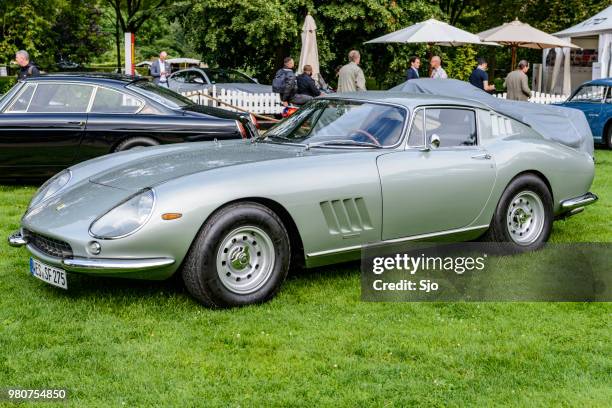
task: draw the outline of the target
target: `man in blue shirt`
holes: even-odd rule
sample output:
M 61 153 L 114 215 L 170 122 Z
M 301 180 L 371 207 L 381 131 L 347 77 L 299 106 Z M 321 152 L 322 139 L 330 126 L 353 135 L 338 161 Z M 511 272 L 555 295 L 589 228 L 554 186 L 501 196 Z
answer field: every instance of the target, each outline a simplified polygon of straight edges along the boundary
M 486 71 L 488 66 L 487 61 L 483 58 L 477 58 L 478 66 L 474 69 L 469 78 L 469 82 L 474 86 L 487 92 L 495 90 L 495 85 L 488 85 L 488 75 Z
M 420 60 L 417 56 L 412 56 L 409 60 L 410 64 L 410 68 L 407 70 L 406 74 L 407 80 L 416 79 L 420 78 L 419 77 Z

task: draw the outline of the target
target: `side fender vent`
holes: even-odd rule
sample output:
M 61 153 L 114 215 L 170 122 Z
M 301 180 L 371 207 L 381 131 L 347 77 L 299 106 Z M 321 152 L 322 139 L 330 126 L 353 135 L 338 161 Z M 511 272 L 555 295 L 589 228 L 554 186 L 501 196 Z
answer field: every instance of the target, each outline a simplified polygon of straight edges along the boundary
M 340 199 L 320 202 L 320 206 L 328 227 L 330 234 L 335 235 L 339 234 L 346 235 L 359 235 L 360 232 L 373 229 L 372 224 L 363 197 Z

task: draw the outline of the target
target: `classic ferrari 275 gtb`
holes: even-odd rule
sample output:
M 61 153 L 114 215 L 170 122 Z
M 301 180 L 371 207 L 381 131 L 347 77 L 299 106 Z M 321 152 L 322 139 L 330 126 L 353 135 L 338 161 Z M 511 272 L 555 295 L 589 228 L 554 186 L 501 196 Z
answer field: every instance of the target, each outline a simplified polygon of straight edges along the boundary
M 521 249 L 538 249 L 548 239 L 554 218 L 571 216 L 598 199 L 589 191 L 594 175 L 594 161 L 591 153 L 546 139 L 529 126 L 477 102 L 446 97 L 385 92 L 371 92 L 315 99 L 258 139 L 161 146 L 139 151 L 124 152 L 84 162 L 60 173 L 39 189 L 23 218 L 20 230 L 8 239 L 13 246 L 26 245 L 31 254 L 31 274 L 65 289 L 71 273 L 150 279 L 163 279 L 180 272 L 191 295 L 210 307 L 228 307 L 266 301 L 277 293 L 291 265 L 302 263 L 309 267 L 355 258 L 366 244 L 453 237 L 457 240 L 484 239 L 507 242 Z

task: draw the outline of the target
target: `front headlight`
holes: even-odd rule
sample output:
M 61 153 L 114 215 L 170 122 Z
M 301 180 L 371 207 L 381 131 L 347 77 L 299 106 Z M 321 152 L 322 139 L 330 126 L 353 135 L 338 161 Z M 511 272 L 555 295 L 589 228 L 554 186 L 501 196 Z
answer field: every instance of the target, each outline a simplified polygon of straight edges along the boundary
M 69 170 L 64 170 L 54 176 L 42 185 L 31 201 L 28 208 L 31 208 L 51 197 L 56 194 L 69 182 L 72 177 L 72 172 Z
M 155 196 L 152 190 L 144 190 L 126 200 L 96 220 L 92 223 L 89 230 L 91 235 L 97 238 L 104 239 L 112 239 L 124 237 L 133 233 L 139 229 L 147 222 L 151 215 L 154 206 Z

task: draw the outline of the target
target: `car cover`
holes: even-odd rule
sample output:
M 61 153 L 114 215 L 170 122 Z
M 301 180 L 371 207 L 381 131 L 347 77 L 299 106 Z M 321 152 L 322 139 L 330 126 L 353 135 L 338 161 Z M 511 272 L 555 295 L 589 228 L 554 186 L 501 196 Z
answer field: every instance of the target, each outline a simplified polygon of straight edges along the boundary
M 517 101 L 511 101 L 495 97 L 468 83 L 453 79 L 432 79 L 427 78 L 410 80 L 391 89 L 390 91 L 397 91 L 456 97 L 478 101 L 488 106 L 495 111 L 526 124 L 546 138 L 583 151 L 593 155 L 594 147 L 593 137 L 589 125 L 583 112 L 575 109 L 557 106 Z

